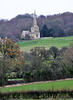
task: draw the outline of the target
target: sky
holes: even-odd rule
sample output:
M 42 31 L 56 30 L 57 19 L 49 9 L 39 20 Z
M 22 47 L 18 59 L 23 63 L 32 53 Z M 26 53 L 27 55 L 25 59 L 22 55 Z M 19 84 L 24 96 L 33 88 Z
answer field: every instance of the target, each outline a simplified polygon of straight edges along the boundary
M 20 14 L 22 15 L 26 13 L 32 14 L 34 11 L 35 9 L 38 16 L 41 15 L 50 15 L 62 13 L 69 11 L 67 12 L 73 12 L 73 0 L 0 0 L 0 19 L 8 19 L 9 20 L 15 17 Z

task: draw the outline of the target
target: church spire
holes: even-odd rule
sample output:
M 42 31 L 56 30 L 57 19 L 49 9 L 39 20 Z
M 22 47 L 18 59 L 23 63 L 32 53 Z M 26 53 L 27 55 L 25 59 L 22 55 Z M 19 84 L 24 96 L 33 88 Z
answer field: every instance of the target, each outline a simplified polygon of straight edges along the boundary
M 34 11 L 34 16 L 33 25 L 34 27 L 37 26 L 36 14 L 36 11 Z

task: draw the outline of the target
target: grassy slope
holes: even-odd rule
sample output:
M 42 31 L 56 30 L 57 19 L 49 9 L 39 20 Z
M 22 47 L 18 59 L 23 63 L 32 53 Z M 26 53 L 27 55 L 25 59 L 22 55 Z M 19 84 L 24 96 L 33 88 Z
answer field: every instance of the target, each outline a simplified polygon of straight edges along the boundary
M 8 92 L 19 91 L 30 91 L 33 90 L 31 91 L 38 90 L 43 90 L 41 91 L 46 90 L 50 90 L 48 89 L 52 90 L 56 90 L 67 89 L 71 89 L 69 90 L 73 89 L 73 80 L 63 80 L 65 81 L 60 81 L 50 82 L 40 83 L 28 85 L 25 85 L 13 87 L 6 87 L 0 88 L 0 92 L 5 92 L 10 91 Z
M 55 46 L 59 48 L 66 47 L 70 46 L 70 42 L 71 44 L 73 41 L 73 36 L 69 37 L 65 37 L 53 38 L 43 38 L 36 40 L 30 40 L 26 42 L 24 41 L 19 43 L 19 45 L 21 49 L 21 50 L 26 51 L 28 51 L 33 48 L 37 46 L 43 46 L 47 48 L 45 49 L 49 49 L 51 46 Z

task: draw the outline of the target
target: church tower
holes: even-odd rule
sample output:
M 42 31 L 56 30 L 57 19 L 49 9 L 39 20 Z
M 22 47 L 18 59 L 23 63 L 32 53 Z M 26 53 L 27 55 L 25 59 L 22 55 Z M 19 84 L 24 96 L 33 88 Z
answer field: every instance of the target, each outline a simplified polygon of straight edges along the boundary
M 34 14 L 33 25 L 31 28 L 31 33 L 34 39 L 40 38 L 40 34 L 38 24 L 37 26 L 37 21 L 36 12 L 34 10 Z
M 28 36 L 32 39 L 36 39 L 40 38 L 40 33 L 39 28 L 37 24 L 37 21 L 36 12 L 34 11 L 33 24 L 31 28 L 31 33 L 28 29 L 28 31 L 23 30 L 21 35 L 21 39 L 25 39 L 26 36 Z
M 36 12 L 34 10 L 34 16 L 33 25 L 34 27 L 37 26 L 36 16 Z

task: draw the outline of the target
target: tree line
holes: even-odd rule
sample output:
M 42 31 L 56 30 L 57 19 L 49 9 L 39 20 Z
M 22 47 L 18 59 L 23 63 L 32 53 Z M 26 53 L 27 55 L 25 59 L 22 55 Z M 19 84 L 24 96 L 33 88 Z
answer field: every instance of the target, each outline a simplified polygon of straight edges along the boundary
M 73 13 L 68 12 L 64 12 L 66 13 L 51 15 L 46 15 L 48 16 L 41 15 L 37 17 L 37 19 L 38 25 L 40 29 L 41 37 L 57 37 L 68 36 L 72 36 L 73 34 Z M 7 37 L 13 40 L 16 40 L 17 41 L 21 39 L 21 34 L 23 30 L 30 30 L 31 26 L 32 28 L 33 22 L 33 14 L 26 14 L 22 15 L 19 15 L 14 18 L 10 19 L 12 20 L 7 20 L 1 19 L 0 22 L 0 37 L 4 38 Z
M 25 52 L 24 55 L 25 61 L 30 62 L 25 64 L 24 80 L 25 82 L 40 81 L 55 80 L 68 78 L 72 78 L 73 76 L 73 63 L 72 61 L 73 57 L 72 59 L 73 53 L 72 54 L 73 50 L 73 47 L 68 48 L 66 47 L 61 48 L 60 50 L 56 47 L 51 47 L 47 50 L 46 51 L 45 47 L 36 47 L 32 49 L 31 48 L 30 53 Z
M 14 43 L 9 39 L 1 39 L 0 42 L 0 85 L 3 85 L 1 86 L 8 84 L 8 79 L 15 78 L 23 78 L 24 80 L 24 82 L 42 81 L 55 80 L 59 79 L 72 78 L 73 76 L 73 47 L 73 43 L 72 42 L 71 47 L 64 47 L 60 49 L 59 49 L 56 47 L 51 47 L 47 50 L 46 51 L 45 47 L 35 47 L 32 49 L 31 49 L 29 53 L 27 52 L 22 52 L 19 47 L 19 46 Z

